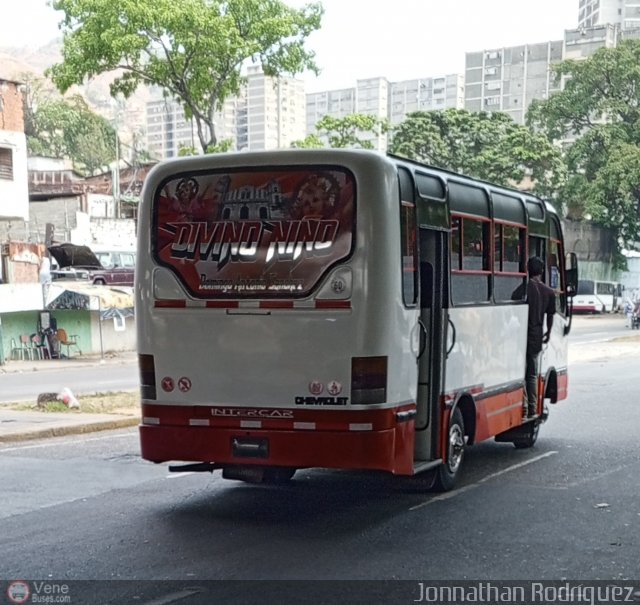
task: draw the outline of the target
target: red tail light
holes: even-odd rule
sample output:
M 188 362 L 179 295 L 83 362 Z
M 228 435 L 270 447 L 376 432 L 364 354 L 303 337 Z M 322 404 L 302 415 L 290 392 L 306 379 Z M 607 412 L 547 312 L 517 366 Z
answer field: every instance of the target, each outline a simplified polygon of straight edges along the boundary
M 351 385 L 351 403 L 356 405 L 361 404 L 370 404 L 385 403 L 387 396 L 387 372 L 388 358 L 385 356 L 377 357 L 352 357 Z
M 153 355 L 145 354 L 138 354 L 140 378 L 141 392 L 141 399 L 156 400 L 157 397 L 156 392 L 155 365 L 154 359 Z

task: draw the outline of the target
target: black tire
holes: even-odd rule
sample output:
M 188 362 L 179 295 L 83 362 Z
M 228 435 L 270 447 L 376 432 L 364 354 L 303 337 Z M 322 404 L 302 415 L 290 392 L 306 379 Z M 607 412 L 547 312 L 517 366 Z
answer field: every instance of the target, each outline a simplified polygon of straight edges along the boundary
M 513 442 L 515 449 L 527 449 L 533 447 L 537 439 L 539 431 L 540 425 L 541 424 L 538 420 L 534 420 L 526 425 L 526 432 L 524 432 L 522 436 L 516 438 Z
M 94 280 L 93 284 L 96 285 L 106 285 L 106 284 L 105 280 L 101 278 L 98 278 Z
M 461 411 L 456 407 L 451 416 L 449 426 L 447 446 L 447 460 L 437 469 L 433 488 L 437 491 L 449 491 L 454 487 L 458 479 L 464 458 L 465 440 L 464 422 Z
M 270 467 L 264 469 L 264 473 L 262 483 L 268 485 L 280 485 L 288 483 L 293 477 L 296 471 L 296 468 L 282 467 Z

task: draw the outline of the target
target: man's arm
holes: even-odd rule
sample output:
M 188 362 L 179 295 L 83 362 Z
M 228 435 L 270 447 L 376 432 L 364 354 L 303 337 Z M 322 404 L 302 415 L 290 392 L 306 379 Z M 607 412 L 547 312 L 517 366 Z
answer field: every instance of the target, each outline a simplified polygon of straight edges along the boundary
M 549 343 L 549 341 L 554 319 L 554 315 L 556 310 L 555 299 L 555 294 L 552 293 L 549 298 L 548 304 L 546 310 L 546 331 L 543 337 L 543 344 Z
M 522 282 L 512 293 L 511 298 L 512 301 L 524 300 L 526 292 L 526 282 Z
M 546 328 L 547 328 L 545 333 L 543 336 L 543 343 L 545 344 L 549 342 L 551 331 L 553 324 L 554 315 L 552 314 L 547 314 L 546 317 Z

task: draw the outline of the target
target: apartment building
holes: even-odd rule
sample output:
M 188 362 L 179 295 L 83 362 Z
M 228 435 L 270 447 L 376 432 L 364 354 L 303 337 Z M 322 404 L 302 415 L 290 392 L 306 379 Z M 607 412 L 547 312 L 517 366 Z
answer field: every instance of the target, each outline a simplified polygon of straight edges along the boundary
M 20 82 L 0 78 L 0 220 L 8 220 L 15 219 L 28 220 L 29 212 L 28 172 L 27 167 L 27 142 L 25 132 L 23 100 L 23 95 Z
M 215 123 L 217 141 L 232 140 L 232 150 L 261 150 L 289 147 L 293 141 L 305 138 L 305 98 L 303 81 L 288 77 L 273 78 L 264 75 L 258 66 L 249 68 L 246 77 L 246 82 L 239 95 L 226 100 L 222 110 L 216 114 Z M 157 98 L 147 103 L 146 130 L 146 146 L 159 160 L 178 156 L 181 147 L 193 147 L 199 151 L 200 145 L 195 122 L 187 118 L 181 105 L 175 101 L 161 98 L 159 93 L 155 93 Z
M 186 119 L 183 107 L 173 100 L 169 99 L 158 99 L 147 102 L 146 131 L 146 146 L 150 153 L 160 159 L 177 157 L 181 147 L 200 147 L 194 121 Z
M 623 29 L 634 29 L 640 27 L 640 0 L 579 0 L 579 10 L 578 29 L 583 28 L 588 28 L 607 24 L 616 25 Z
M 387 79 L 382 77 L 374 77 L 376 78 L 360 79 L 356 81 L 356 109 L 355 113 L 359 113 L 373 116 L 379 119 L 388 119 L 389 95 L 389 83 Z M 388 144 L 388 133 L 362 133 L 362 140 L 369 140 L 372 144 L 374 149 L 380 151 L 386 151 Z
M 555 92 L 560 90 L 561 82 L 552 73 L 551 66 L 563 60 L 564 40 L 553 41 L 465 53 L 465 97 L 464 108 L 470 111 L 499 111 L 510 115 L 517 124 L 524 124 L 527 109 L 534 99 L 545 99 Z
M 621 36 L 619 26 L 615 24 L 604 24 L 598 26 L 568 30 L 565 31 L 563 54 L 564 59 L 580 60 L 589 57 L 601 48 L 614 48 Z M 634 32 L 630 29 L 629 34 Z
M 147 148 L 157 159 L 165 159 L 178 156 L 181 148 L 186 147 L 200 150 L 201 146 L 195 120 L 186 117 L 183 107 L 178 102 L 167 99 L 157 99 L 147 103 L 146 120 L 146 138 Z M 235 147 L 236 134 L 235 130 L 236 108 L 236 99 L 230 99 L 225 102 L 222 111 L 216 113 L 215 121 L 216 135 L 218 142 L 227 139 L 232 139 L 232 147 Z M 208 129 L 204 136 L 209 136 Z
M 339 118 L 355 113 L 367 114 L 386 119 L 394 126 L 402 122 L 410 112 L 421 111 L 441 110 L 449 108 L 462 108 L 464 104 L 464 78 L 459 73 L 436 77 L 426 77 L 402 81 L 390 82 L 385 78 L 374 78 L 358 80 L 355 87 L 307 94 L 306 126 L 307 134 L 316 132 L 315 126 L 321 118 L 327 115 Z M 388 143 L 388 135 L 382 134 L 370 137 L 376 149 L 385 150 Z
M 343 118 L 356 112 L 356 87 L 312 93 L 306 95 L 306 133 L 310 134 L 315 132 L 315 126 L 324 116 L 329 115 L 336 118 Z
M 423 78 L 396 82 L 392 82 L 390 86 L 389 117 L 390 123 L 394 126 L 402 122 L 408 114 L 418 111 L 427 111 L 442 110 L 451 108 L 460 109 L 464 107 L 464 77 L 460 74 L 449 74 L 444 76 Z
M 330 116 L 336 118 L 342 118 L 355 113 L 371 115 L 381 119 L 388 119 L 389 89 L 389 82 L 385 77 L 372 78 L 357 80 L 355 87 L 350 88 L 317 92 L 306 95 L 306 134 L 316 133 L 316 124 L 325 116 Z M 375 149 L 380 150 L 386 149 L 387 141 L 387 134 L 370 135 L 363 134 L 363 140 L 371 140 Z
M 201 146 L 195 121 L 186 117 L 183 106 L 176 101 L 162 98 L 160 91 L 154 91 L 154 99 L 146 103 L 146 147 L 155 158 L 162 159 L 177 157 L 181 148 L 186 147 L 200 150 Z M 232 139 L 234 148 L 236 137 L 235 127 L 236 107 L 236 99 L 230 99 L 225 103 L 222 112 L 217 112 L 215 122 L 217 140 Z
M 277 78 L 264 75 L 259 66 L 253 66 L 248 69 L 246 76 L 246 85 L 237 100 L 237 117 L 236 138 L 238 150 L 266 150 L 290 147 L 293 141 L 304 139 L 305 135 L 305 97 L 304 82 L 298 79 L 284 76 Z

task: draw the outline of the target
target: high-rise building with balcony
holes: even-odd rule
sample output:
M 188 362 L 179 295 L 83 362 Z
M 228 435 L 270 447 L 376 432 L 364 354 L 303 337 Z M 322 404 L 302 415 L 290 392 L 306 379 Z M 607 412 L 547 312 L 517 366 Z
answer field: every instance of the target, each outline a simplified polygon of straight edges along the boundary
M 199 151 L 201 146 L 195 121 L 186 117 L 183 106 L 174 100 L 162 98 L 160 92 L 156 91 L 154 100 L 148 102 L 146 109 L 146 147 L 156 158 L 165 159 L 178 156 L 181 148 L 193 148 Z M 236 139 L 235 126 L 235 99 L 229 99 L 225 103 L 222 111 L 217 113 L 215 121 L 216 134 L 217 140 L 232 139 L 234 148 Z M 210 136 L 207 131 L 204 136 Z
M 242 94 L 238 100 L 238 123 L 237 146 L 238 150 L 266 150 L 290 147 L 293 141 L 305 139 L 305 96 L 304 81 L 294 78 L 282 76 L 278 78 L 263 75 L 260 66 L 251 66 L 248 71 L 246 77 L 247 82 Z
M 617 25 L 624 29 L 634 29 L 640 27 L 640 0 L 579 0 L 579 11 L 578 28 L 586 28 L 608 24 Z
M 598 50 L 602 48 L 614 48 L 621 36 L 619 26 L 614 24 L 605 24 L 586 28 L 582 27 L 574 30 L 566 30 L 565 33 L 563 55 L 563 60 L 578 60 L 586 58 L 592 55 Z
M 393 127 L 403 121 L 407 114 L 416 111 L 427 111 L 462 107 L 464 102 L 464 83 L 462 75 L 451 74 L 439 77 L 427 77 L 395 82 L 390 82 L 382 77 L 357 80 L 356 87 L 307 94 L 306 128 L 307 134 L 316 133 L 316 124 L 325 116 L 340 118 L 356 113 L 369 115 L 388 120 Z M 364 140 L 370 139 L 377 150 L 386 150 L 388 142 L 388 135 L 383 133 L 372 136 L 363 133 Z
M 258 67 L 252 67 L 247 71 L 246 82 L 239 95 L 226 99 L 222 110 L 216 113 L 215 121 L 216 137 L 218 141 L 231 139 L 233 150 L 260 150 L 290 147 L 292 141 L 305 138 L 305 97 L 303 81 L 286 77 L 274 78 L 265 76 Z M 195 121 L 186 118 L 183 108 L 178 102 L 161 98 L 147 103 L 146 136 L 148 149 L 161 159 L 176 157 L 181 147 L 192 147 L 199 151 L 201 147 Z
M 527 109 L 534 99 L 545 99 L 555 92 L 560 90 L 560 81 L 552 73 L 551 66 L 563 60 L 563 40 L 547 42 L 466 53 L 465 66 L 465 109 L 472 111 L 483 111 L 502 112 L 510 115 L 517 124 L 524 124 Z
M 428 77 L 417 79 L 392 82 L 390 86 L 389 117 L 391 125 L 396 125 L 402 122 L 408 114 L 418 111 L 427 111 L 442 110 L 452 108 L 461 109 L 464 105 L 464 77 L 460 74 L 450 74 L 445 76 L 435 77 Z
M 357 80 L 355 88 L 350 88 L 306 94 L 306 134 L 316 133 L 316 124 L 325 116 L 337 118 L 342 118 L 355 113 L 369 115 L 382 119 L 388 119 L 389 85 L 388 79 L 380 77 Z M 383 133 L 372 135 L 368 133 L 362 133 L 363 140 L 370 140 L 375 150 L 386 150 L 387 142 L 387 135 Z

